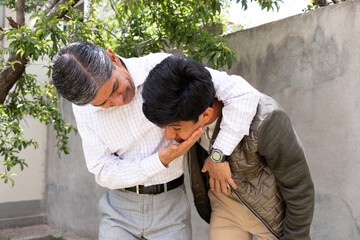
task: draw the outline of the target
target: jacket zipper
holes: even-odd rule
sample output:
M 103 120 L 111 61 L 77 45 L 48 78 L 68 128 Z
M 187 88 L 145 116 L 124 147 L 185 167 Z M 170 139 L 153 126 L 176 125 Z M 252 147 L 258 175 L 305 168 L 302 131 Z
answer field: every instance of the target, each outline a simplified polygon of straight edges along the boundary
M 234 193 L 238 199 L 252 214 L 271 232 L 269 233 L 273 234 L 277 239 L 280 239 L 280 236 L 277 235 L 257 214 L 256 212 L 252 210 L 250 206 L 243 200 L 242 199 L 240 195 L 229 185 L 231 184 L 227 184 L 231 189 Z

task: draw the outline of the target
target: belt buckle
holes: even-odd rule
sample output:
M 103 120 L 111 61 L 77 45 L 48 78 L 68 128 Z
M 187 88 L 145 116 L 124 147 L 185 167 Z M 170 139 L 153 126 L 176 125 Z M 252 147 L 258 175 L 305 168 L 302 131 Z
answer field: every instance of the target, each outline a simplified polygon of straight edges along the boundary
M 140 193 L 140 187 L 139 186 L 141 185 L 136 185 L 136 194 L 139 196 L 150 195 L 148 194 L 144 194 Z

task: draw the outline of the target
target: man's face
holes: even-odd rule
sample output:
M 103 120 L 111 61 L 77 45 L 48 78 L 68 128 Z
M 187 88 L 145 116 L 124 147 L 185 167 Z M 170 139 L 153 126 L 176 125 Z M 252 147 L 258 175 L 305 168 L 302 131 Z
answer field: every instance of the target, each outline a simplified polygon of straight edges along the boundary
M 199 115 L 198 120 L 196 123 L 192 121 L 181 121 L 166 125 L 164 128 L 165 128 L 165 138 L 168 140 L 174 140 L 180 143 L 188 139 L 194 131 L 201 127 L 203 127 L 212 122 L 208 122 L 212 119 L 213 113 L 213 108 L 208 107 L 203 113 Z
M 115 67 L 109 80 L 108 80 L 101 86 L 94 99 L 90 103 L 95 106 L 105 108 L 109 108 L 115 106 L 121 106 L 127 104 L 131 102 L 135 95 L 135 87 L 131 77 L 128 71 L 118 58 L 112 58 L 115 56 L 109 56 L 112 60 Z
M 165 138 L 168 140 L 174 140 L 179 143 L 180 143 L 188 139 L 193 132 L 200 127 L 202 127 L 205 125 L 200 121 L 199 120 L 196 124 L 192 121 L 178 121 L 180 122 L 173 123 L 166 126 L 165 127 Z

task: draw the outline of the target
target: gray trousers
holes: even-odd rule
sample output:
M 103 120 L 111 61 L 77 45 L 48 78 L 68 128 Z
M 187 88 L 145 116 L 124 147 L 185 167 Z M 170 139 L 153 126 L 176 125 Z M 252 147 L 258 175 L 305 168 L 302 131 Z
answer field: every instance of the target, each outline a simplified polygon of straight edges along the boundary
M 99 240 L 128 239 L 139 239 L 186 240 L 191 239 L 191 230 L 190 207 L 189 201 L 185 193 L 185 186 L 184 185 L 167 192 L 155 195 L 137 195 L 136 193 L 124 190 L 109 190 L 104 193 L 99 202 L 99 209 L 102 215 L 99 230 Z

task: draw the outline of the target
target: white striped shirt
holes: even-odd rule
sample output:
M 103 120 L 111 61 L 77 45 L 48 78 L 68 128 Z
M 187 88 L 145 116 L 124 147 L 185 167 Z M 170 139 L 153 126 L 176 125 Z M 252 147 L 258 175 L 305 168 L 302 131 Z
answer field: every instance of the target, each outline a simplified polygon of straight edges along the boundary
M 164 139 L 164 130 L 156 126 L 147 120 L 142 111 L 142 99 L 141 95 L 142 85 L 151 69 L 169 55 L 164 53 L 155 53 L 144 57 L 127 59 L 121 58 L 128 70 L 136 88 L 135 97 L 129 104 L 118 107 L 114 107 L 107 109 L 90 105 L 82 106 L 73 105 L 73 110 L 76 120 L 78 129 L 81 136 L 86 163 L 89 171 L 95 175 L 95 179 L 98 184 L 109 189 L 118 189 L 133 186 L 138 184 L 151 185 L 168 182 L 178 177 L 184 173 L 185 165 L 183 157 L 177 158 L 165 168 L 158 157 L 158 152 L 161 148 L 175 142 Z M 229 155 L 240 141 L 249 131 L 249 127 L 256 110 L 259 98 L 259 92 L 240 77 L 234 75 L 230 76 L 226 73 L 207 68 L 212 76 L 216 92 L 216 97 L 224 103 L 221 129 L 214 144 L 215 148 L 221 149 L 224 153 Z

